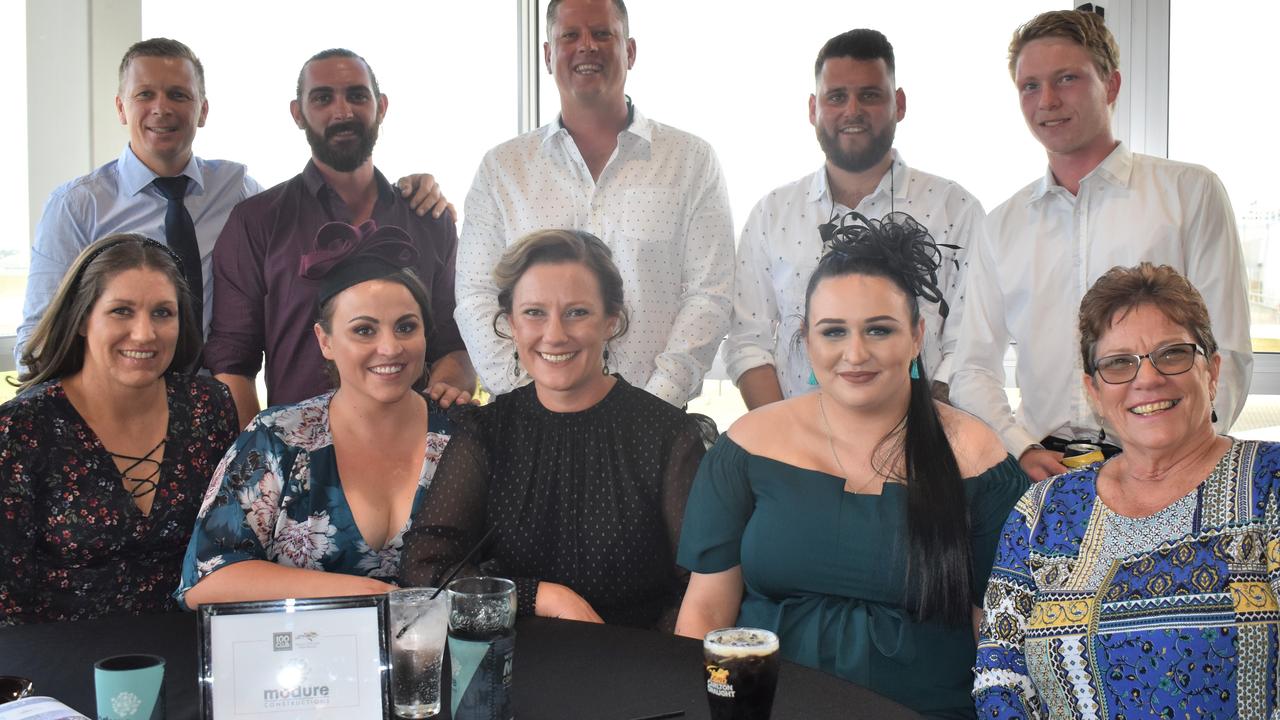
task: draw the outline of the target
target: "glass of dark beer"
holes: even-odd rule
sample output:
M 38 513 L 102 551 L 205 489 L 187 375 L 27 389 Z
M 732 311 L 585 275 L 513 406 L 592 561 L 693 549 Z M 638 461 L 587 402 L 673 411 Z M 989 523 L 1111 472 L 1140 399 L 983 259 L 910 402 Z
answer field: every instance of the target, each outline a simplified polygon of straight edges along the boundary
M 766 720 L 770 718 L 775 693 L 779 663 L 779 640 L 772 631 L 753 628 L 736 627 L 713 630 L 704 637 L 704 664 L 709 706 L 712 720 Z

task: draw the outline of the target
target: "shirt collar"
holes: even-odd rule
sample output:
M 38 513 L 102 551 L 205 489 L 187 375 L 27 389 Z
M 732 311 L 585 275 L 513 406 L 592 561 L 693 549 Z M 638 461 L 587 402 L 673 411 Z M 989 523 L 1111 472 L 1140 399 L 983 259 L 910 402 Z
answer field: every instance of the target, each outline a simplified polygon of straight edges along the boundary
M 127 196 L 132 196 L 136 195 L 152 183 L 159 175 L 146 166 L 126 143 L 117 163 L 122 184 L 122 188 Z M 193 154 L 179 175 L 188 177 L 194 186 L 188 189 L 187 195 L 199 194 L 196 190 L 203 191 L 203 176 L 197 159 Z
M 315 163 L 314 159 L 309 159 L 302 173 L 303 184 L 310 194 L 319 198 L 323 190 L 331 190 Z M 392 186 L 382 173 L 375 166 L 374 171 L 374 179 L 379 195 L 378 204 L 382 205 L 395 197 L 396 193 Z
M 652 122 L 635 107 L 630 97 L 626 96 L 628 111 L 628 124 L 619 134 L 619 138 L 624 134 L 630 134 L 647 143 L 652 143 Z M 563 123 L 562 115 L 558 114 L 555 121 L 546 125 L 541 128 L 541 144 L 544 148 L 549 142 L 558 137 L 568 137 L 569 134 Z
M 1103 182 L 1126 188 L 1132 175 L 1133 155 L 1123 141 L 1120 141 L 1110 154 L 1081 180 L 1082 186 L 1092 178 L 1097 178 L 1092 182 Z M 1047 167 L 1044 175 L 1033 187 L 1028 203 L 1033 203 L 1041 199 L 1052 191 L 1059 192 L 1054 188 L 1061 188 L 1054 178 L 1051 166 Z
M 865 197 L 864 201 L 882 196 L 888 197 L 892 188 L 894 201 L 901 200 L 905 202 L 907 195 L 907 188 L 910 181 L 909 170 L 901 155 L 896 149 L 891 149 L 893 161 L 889 172 L 885 173 L 877 187 L 872 193 Z M 814 175 L 805 198 L 811 203 L 833 203 L 825 165 Z

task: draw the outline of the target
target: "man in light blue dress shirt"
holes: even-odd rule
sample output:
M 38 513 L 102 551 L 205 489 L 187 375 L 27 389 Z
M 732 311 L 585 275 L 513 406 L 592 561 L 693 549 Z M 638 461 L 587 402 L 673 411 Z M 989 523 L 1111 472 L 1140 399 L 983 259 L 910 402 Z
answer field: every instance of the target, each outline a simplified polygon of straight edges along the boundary
M 185 205 L 195 225 L 204 281 L 204 329 L 209 326 L 212 303 L 211 263 L 213 246 L 233 206 L 262 189 L 241 164 L 223 160 L 206 160 L 193 156 L 192 145 L 197 128 L 203 126 L 208 111 L 202 64 L 192 51 L 181 42 L 157 37 L 134 44 L 122 58 L 116 107 L 121 123 L 129 127 L 130 141 L 118 158 L 53 190 L 35 232 L 22 322 L 18 329 L 15 356 L 21 368 L 22 350 L 69 267 L 83 248 L 110 233 L 135 231 L 164 242 L 167 200 L 152 183 L 158 177 L 188 177 Z

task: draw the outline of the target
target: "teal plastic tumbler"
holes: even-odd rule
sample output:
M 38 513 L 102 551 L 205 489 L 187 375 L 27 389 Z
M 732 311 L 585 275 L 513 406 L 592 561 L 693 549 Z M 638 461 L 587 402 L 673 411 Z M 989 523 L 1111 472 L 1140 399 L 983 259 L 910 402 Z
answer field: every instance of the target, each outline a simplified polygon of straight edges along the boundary
M 165 659 L 156 655 L 132 654 L 115 656 L 99 660 L 94 667 L 97 714 L 99 720 L 163 720 L 165 716 L 165 703 L 163 682 Z

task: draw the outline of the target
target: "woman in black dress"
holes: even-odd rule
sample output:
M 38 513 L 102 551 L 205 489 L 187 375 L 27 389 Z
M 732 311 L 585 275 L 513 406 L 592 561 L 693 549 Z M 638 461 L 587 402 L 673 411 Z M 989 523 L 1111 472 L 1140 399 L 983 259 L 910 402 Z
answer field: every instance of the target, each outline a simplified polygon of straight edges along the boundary
M 687 579 L 673 559 L 693 474 L 715 429 L 709 419 L 689 415 L 608 372 L 609 342 L 626 331 L 621 279 L 606 246 L 596 237 L 581 231 L 551 230 L 531 234 L 508 249 L 494 273 L 500 309 L 494 324 L 508 327 L 517 349 L 515 358 L 534 381 L 485 405 L 459 409 L 453 416 L 455 430 L 428 494 L 406 538 L 401 580 L 413 585 L 433 585 L 492 528 L 493 534 L 476 565 L 463 569 L 463 574 L 489 573 L 513 578 L 517 587 L 518 613 L 647 627 L 672 627 Z
M 201 332 L 177 255 L 163 245 L 140 235 L 113 235 L 88 246 L 74 262 L 24 352 L 19 396 L 0 406 L 0 624 L 88 619 L 104 615 L 153 613 L 178 609 L 170 594 L 177 585 L 183 555 L 206 484 L 220 458 L 236 437 L 235 412 L 228 389 L 213 379 L 186 374 L 200 358 Z

